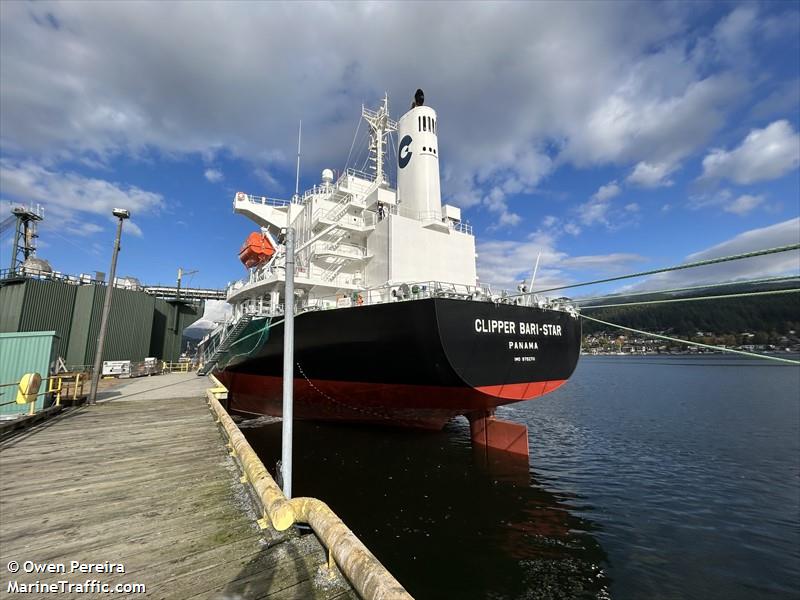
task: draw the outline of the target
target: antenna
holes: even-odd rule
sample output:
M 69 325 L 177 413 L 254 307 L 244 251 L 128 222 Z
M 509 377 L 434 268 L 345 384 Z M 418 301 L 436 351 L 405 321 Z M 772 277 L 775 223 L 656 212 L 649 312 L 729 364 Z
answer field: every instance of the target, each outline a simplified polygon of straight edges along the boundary
M 531 278 L 529 289 L 529 292 L 533 292 L 534 283 L 537 273 L 542 252 L 540 251 L 537 256 L 537 257 Z M 532 295 L 527 296 L 527 301 L 528 305 L 532 305 L 534 298 Z
M 531 289 L 533 288 L 533 284 L 535 280 L 537 273 L 540 260 L 541 256 L 541 252 L 539 252 L 537 256 L 530 283 Z
M 295 196 L 295 200 L 299 198 L 299 175 L 300 169 L 301 147 L 302 121 L 302 120 L 299 121 L 298 140 L 297 160 L 296 165 L 296 181 Z

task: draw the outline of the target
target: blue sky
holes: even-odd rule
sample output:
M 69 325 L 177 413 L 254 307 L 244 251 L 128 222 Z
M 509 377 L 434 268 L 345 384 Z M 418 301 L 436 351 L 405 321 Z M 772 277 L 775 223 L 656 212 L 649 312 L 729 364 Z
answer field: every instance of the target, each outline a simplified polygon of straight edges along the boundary
M 198 270 L 191 285 L 221 287 L 245 274 L 236 254 L 252 223 L 231 212 L 236 190 L 286 199 L 293 191 L 297 122 L 303 118 L 302 188 L 317 183 L 322 168 L 343 169 L 363 103 L 374 107 L 386 91 L 397 119 L 419 86 L 438 113 L 443 200 L 460 206 L 476 232 L 480 280 L 510 287 L 527 274 L 541 251 L 540 285 L 572 282 L 797 241 L 800 236 L 800 3 L 748 3 L 356 3 L 58 3 L 0 2 L 0 208 L 5 216 L 11 204 L 35 202 L 46 208 L 39 253 L 63 273 L 107 271 L 114 230 L 111 207 L 128 207 L 134 215 L 125 232 L 119 272 L 149 283 L 173 282 L 178 267 Z M 715 269 L 708 279 L 800 271 L 797 252 Z M 2 267 L 8 261 L 9 235 L 2 238 Z M 673 283 L 695 276 L 682 274 L 658 280 Z

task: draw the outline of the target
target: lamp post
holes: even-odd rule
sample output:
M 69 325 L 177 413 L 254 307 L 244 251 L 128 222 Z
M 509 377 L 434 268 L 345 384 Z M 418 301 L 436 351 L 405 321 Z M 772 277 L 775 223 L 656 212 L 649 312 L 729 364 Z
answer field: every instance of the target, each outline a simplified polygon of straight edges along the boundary
M 104 344 L 114 285 L 117 259 L 120 248 L 120 244 L 123 222 L 126 219 L 130 218 L 130 213 L 127 209 L 114 208 L 112 214 L 118 218 L 118 223 L 115 241 L 113 247 L 109 281 L 106 290 L 94 362 L 88 404 L 96 404 L 96 398 L 97 388 L 99 382 Z
M 284 317 L 283 374 L 282 415 L 282 455 L 281 462 L 282 466 L 283 492 L 286 498 L 292 498 L 293 420 L 294 350 L 294 277 L 295 255 L 295 231 L 293 227 L 287 227 L 285 234 L 285 249 L 286 253 L 285 266 Z

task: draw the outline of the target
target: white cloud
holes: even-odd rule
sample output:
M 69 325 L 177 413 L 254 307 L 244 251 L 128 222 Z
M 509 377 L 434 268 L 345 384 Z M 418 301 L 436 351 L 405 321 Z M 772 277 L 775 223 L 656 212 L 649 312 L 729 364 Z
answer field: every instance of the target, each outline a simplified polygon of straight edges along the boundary
M 102 229 L 102 225 L 87 221 L 88 216 L 92 215 L 115 221 L 111 215 L 113 208 L 127 208 L 134 218 L 159 212 L 163 206 L 163 196 L 133 186 L 126 186 L 100 179 L 87 177 L 75 173 L 54 171 L 29 162 L 19 163 L 4 158 L 0 163 L 0 187 L 7 198 L 26 203 L 40 203 L 45 209 L 45 226 L 80 235 L 89 235 Z M 139 226 L 129 220 L 125 225 L 125 231 L 134 235 L 143 235 Z
M 617 196 L 621 191 L 621 189 L 615 180 L 609 183 L 600 187 L 591 198 L 601 201 L 605 201 Z
M 800 251 L 796 250 L 689 269 L 664 273 L 653 276 L 631 287 L 630 289 L 665 289 L 688 285 L 747 279 L 781 275 L 800 275 Z M 688 255 L 684 262 L 694 262 L 800 243 L 800 218 L 795 218 L 765 227 L 746 231 L 734 237 L 701 251 Z
M 465 207 L 474 206 L 495 186 L 507 194 L 528 193 L 560 165 L 674 165 L 709 141 L 750 85 L 736 61 L 719 62 L 753 33 L 745 13 L 732 16 L 708 37 L 696 39 L 692 7 L 678 3 L 563 3 L 459 4 L 457 29 L 441 29 L 454 16 L 449 3 L 423 3 L 411 10 L 403 3 L 302 4 L 246 3 L 43 3 L 4 3 L 0 32 L 1 101 L 0 134 L 5 153 L 33 155 L 55 161 L 65 158 L 102 163 L 121 153 L 137 156 L 200 153 L 208 162 L 221 152 L 251 161 L 267 184 L 292 169 L 298 119 L 304 120 L 303 168 L 315 174 L 323 167 L 342 168 L 362 101 L 372 105 L 388 89 L 395 118 L 405 109 L 415 88 L 422 87 L 439 115 L 444 198 Z M 394 39 L 412 39 L 416 42 L 401 51 L 385 41 L 388 30 Z M 325 30 L 327 52 L 320 52 L 315 33 Z M 515 221 L 515 213 L 498 211 L 498 223 Z M 751 10 L 750 22 L 761 18 Z
M 640 209 L 638 203 L 633 202 L 635 203 L 630 203 L 626 205 L 625 205 L 624 209 L 629 212 L 638 212 Z
M 521 279 L 529 280 L 538 254 L 542 253 L 534 289 L 542 289 L 564 285 L 574 282 L 581 273 L 601 274 L 625 272 L 634 263 L 644 260 L 641 256 L 635 254 L 617 253 L 605 255 L 585 256 L 570 256 L 566 253 L 557 249 L 558 234 L 551 231 L 539 230 L 529 236 L 528 240 L 523 242 L 512 241 L 490 240 L 478 243 L 478 272 L 480 281 L 503 289 L 514 290 Z
M 483 200 L 483 204 L 487 206 L 490 211 L 499 215 L 496 222 L 489 229 L 494 230 L 506 227 L 514 227 L 520 223 L 522 219 L 518 214 L 509 211 L 506 201 L 506 193 L 499 187 L 494 187 Z
M 703 179 L 728 179 L 739 184 L 746 184 L 779 178 L 800 165 L 800 136 L 786 119 L 774 122 L 765 128 L 752 130 L 738 147 L 730 151 L 722 149 L 713 149 L 703 160 Z
M 188 329 L 212 329 L 219 323 L 224 322 L 232 313 L 232 306 L 225 301 L 217 300 L 207 300 L 205 303 L 204 315 L 200 319 L 191 325 Z
M 764 195 L 759 195 L 755 196 L 751 195 L 741 195 L 725 207 L 724 210 L 741 216 L 750 212 L 764 202 Z
M 104 228 L 94 223 L 88 222 L 77 222 L 69 224 L 65 228 L 62 224 L 58 229 L 67 233 L 78 236 L 92 236 L 104 230 Z
M 205 170 L 204 175 L 207 180 L 212 183 L 216 183 L 221 181 L 225 178 L 221 170 L 213 168 L 209 168 Z
M 674 170 L 674 166 L 667 163 L 657 163 L 653 164 L 643 161 L 637 163 L 630 175 L 626 178 L 626 182 L 635 185 L 648 188 L 663 187 L 667 187 L 673 185 L 673 181 L 668 179 L 668 175 Z
M 577 209 L 578 217 L 583 225 L 588 226 L 599 224 L 609 225 L 608 215 L 611 205 L 608 201 L 602 201 L 594 199 L 578 206 Z
M 758 119 L 766 119 L 781 114 L 792 113 L 797 114 L 798 106 L 800 103 L 800 78 L 796 78 L 791 80 L 778 83 L 775 87 L 773 91 L 755 105 L 752 110 L 753 116 Z

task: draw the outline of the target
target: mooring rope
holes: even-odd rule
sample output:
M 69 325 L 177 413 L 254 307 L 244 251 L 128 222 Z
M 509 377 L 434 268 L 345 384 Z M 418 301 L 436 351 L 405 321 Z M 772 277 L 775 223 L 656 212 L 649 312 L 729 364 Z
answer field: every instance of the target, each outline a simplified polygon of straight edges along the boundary
M 613 294 L 606 294 L 599 296 L 586 298 L 574 299 L 573 302 L 579 305 L 600 300 L 611 300 L 615 298 L 625 299 L 632 297 L 662 294 L 670 294 L 679 292 L 732 286 L 737 285 L 750 285 L 794 281 L 800 281 L 799 275 L 783 275 L 774 277 L 745 280 L 736 280 L 724 282 L 704 284 L 684 287 L 636 292 L 625 292 Z
M 686 298 L 666 299 L 617 303 L 602 305 L 581 306 L 580 310 L 583 311 L 592 309 L 611 308 L 616 307 L 648 305 L 666 303 L 712 300 L 759 296 L 777 294 L 800 293 L 800 287 L 793 289 L 774 290 L 758 292 L 751 292 L 732 294 L 724 294 L 709 296 L 702 296 Z
M 639 272 L 631 274 L 596 280 L 592 281 L 561 286 L 516 294 L 508 297 L 516 297 L 533 295 L 547 292 L 616 281 L 649 275 L 680 270 L 715 264 L 737 260 L 761 256 L 800 249 L 800 244 L 791 244 L 762 250 L 699 261 L 663 268 Z
M 236 354 L 230 357 L 227 362 L 229 363 L 240 356 L 251 356 L 254 351 L 261 347 L 263 337 L 265 333 L 269 331 L 272 327 L 282 323 L 285 319 L 279 321 L 275 323 L 271 323 L 270 317 L 265 317 L 265 324 L 261 329 L 236 340 L 231 344 L 230 348 L 249 338 L 259 334 L 259 337 L 255 345 L 248 350 Z
M 614 328 L 628 331 L 646 336 L 662 339 L 669 341 L 710 349 L 718 351 L 742 355 L 754 358 L 758 358 L 796 365 L 800 365 L 800 361 L 788 359 L 762 354 L 701 343 L 644 331 L 612 323 L 582 314 L 582 318 Z

